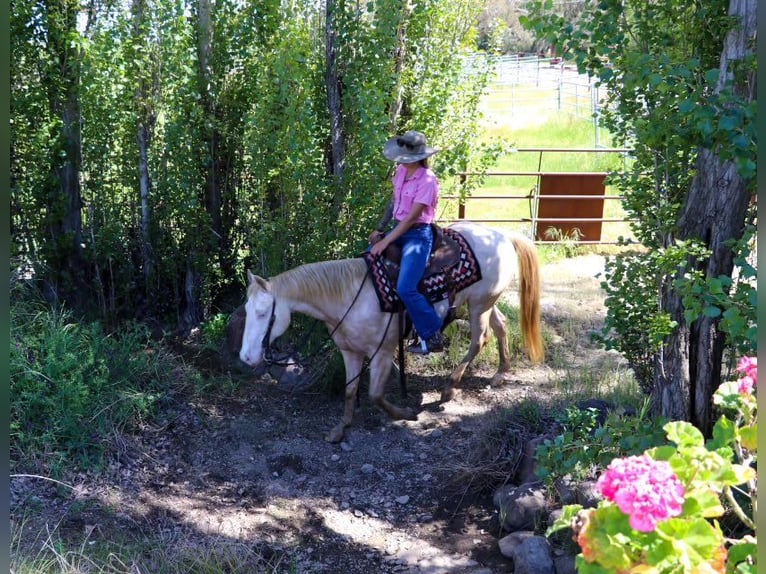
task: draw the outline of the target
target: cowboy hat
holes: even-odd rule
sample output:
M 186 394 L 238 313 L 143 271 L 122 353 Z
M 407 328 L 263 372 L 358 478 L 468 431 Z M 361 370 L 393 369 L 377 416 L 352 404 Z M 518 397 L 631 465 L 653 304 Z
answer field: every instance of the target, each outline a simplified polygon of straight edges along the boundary
M 417 162 L 432 155 L 441 150 L 426 146 L 426 139 L 423 133 L 415 131 L 408 131 L 402 135 L 391 138 L 384 144 L 383 153 L 384 157 L 391 161 L 404 164 Z

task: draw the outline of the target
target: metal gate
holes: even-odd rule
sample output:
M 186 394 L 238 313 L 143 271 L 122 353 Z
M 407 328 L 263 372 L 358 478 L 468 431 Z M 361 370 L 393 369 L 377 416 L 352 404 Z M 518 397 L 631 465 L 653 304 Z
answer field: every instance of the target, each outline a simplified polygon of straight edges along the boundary
M 605 179 L 609 172 L 566 172 L 538 171 L 490 172 L 483 174 L 487 177 L 514 176 L 527 176 L 535 182 L 529 193 L 524 195 L 473 195 L 463 198 L 456 196 L 442 196 L 448 200 L 457 200 L 457 218 L 439 220 L 444 223 L 468 219 L 472 221 L 486 223 L 528 223 L 528 235 L 539 242 L 561 243 L 575 241 L 582 244 L 614 244 L 618 241 L 603 239 L 604 224 L 629 222 L 625 217 L 604 217 L 604 202 L 624 200 L 624 196 L 606 193 Z M 529 205 L 528 217 L 502 218 L 478 218 L 470 216 L 469 203 L 473 200 L 490 200 L 501 202 L 512 201 L 526 201 Z M 632 150 L 616 148 L 518 148 L 517 152 L 540 153 L 539 167 L 542 163 L 542 153 L 618 153 L 627 154 Z M 467 178 L 480 175 L 476 173 L 460 173 L 460 184 L 465 184 Z

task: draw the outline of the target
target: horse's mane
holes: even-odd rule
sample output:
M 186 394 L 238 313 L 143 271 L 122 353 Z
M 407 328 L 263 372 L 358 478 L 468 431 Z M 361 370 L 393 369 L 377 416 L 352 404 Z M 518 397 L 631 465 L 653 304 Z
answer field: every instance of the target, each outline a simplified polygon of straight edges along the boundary
M 366 273 L 366 264 L 362 258 L 347 259 L 324 261 L 305 264 L 284 272 L 274 277 L 270 281 L 274 290 L 298 299 L 315 300 L 319 298 L 337 301 L 341 300 L 349 294 L 353 295 L 358 291 Z

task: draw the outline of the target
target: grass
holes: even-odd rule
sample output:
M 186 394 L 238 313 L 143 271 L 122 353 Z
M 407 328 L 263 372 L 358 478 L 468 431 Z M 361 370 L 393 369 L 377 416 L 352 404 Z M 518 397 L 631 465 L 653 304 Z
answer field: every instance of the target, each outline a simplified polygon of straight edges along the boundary
M 105 528 L 98 524 L 86 525 L 79 534 L 62 532 L 62 524 L 54 525 L 51 530 L 36 528 L 28 518 L 24 517 L 17 521 L 11 520 L 10 573 L 15 574 L 141 574 L 147 572 L 154 574 L 218 574 L 224 572 L 246 572 L 254 574 L 292 573 L 297 571 L 288 555 L 250 543 L 213 537 L 203 542 L 188 534 L 174 530 L 143 530 L 131 532 L 121 528 Z
M 490 175 L 494 173 L 545 172 L 607 172 L 627 169 L 630 160 L 622 153 L 595 151 L 584 152 L 568 151 L 514 151 L 499 158 L 484 180 L 467 201 L 465 212 L 466 219 L 477 221 L 498 220 L 531 219 L 535 208 L 531 196 L 539 183 L 537 175 Z M 593 120 L 550 110 L 548 106 L 529 113 L 542 121 L 530 123 L 521 127 L 514 127 L 502 119 L 508 105 L 502 101 L 506 95 L 503 90 L 495 90 L 485 98 L 484 109 L 488 119 L 483 139 L 487 141 L 502 140 L 511 143 L 515 150 L 527 148 L 586 149 L 597 147 Z M 449 198 L 459 190 L 459 178 L 445 180 L 440 218 L 450 220 L 458 218 L 458 200 Z M 601 242 L 616 242 L 619 236 L 630 236 L 629 224 L 622 222 L 603 222 Z M 602 216 L 606 219 L 624 219 L 626 215 L 618 199 L 605 199 Z M 532 225 L 528 222 L 492 222 L 492 226 L 530 233 Z M 600 147 L 611 147 L 611 138 L 604 128 L 599 128 L 598 142 Z M 617 197 L 619 192 L 613 185 L 606 185 L 605 195 Z

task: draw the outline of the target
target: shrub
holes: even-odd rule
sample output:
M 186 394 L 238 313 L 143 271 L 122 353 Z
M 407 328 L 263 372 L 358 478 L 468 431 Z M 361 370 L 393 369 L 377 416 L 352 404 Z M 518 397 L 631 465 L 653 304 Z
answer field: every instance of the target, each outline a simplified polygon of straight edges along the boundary
M 99 467 L 109 444 L 123 430 L 135 427 L 150 414 L 160 398 L 169 365 L 158 348 L 154 347 L 147 331 L 138 325 L 127 326 L 118 334 L 107 334 L 100 323 L 75 322 L 68 311 L 23 299 L 11 306 L 10 371 L 10 446 L 12 465 L 22 459 L 37 460 L 40 466 L 37 470 L 53 474 L 71 464 L 87 467 Z
M 636 416 L 624 416 L 612 411 L 606 418 L 603 425 L 598 425 L 596 409 L 582 409 L 575 407 L 567 409 L 560 422 L 564 431 L 553 439 L 547 439 L 537 448 L 538 476 L 550 483 L 559 478 L 569 475 L 572 479 L 577 481 L 595 477 L 616 457 L 638 454 L 651 447 L 665 443 L 662 428 L 662 420 L 648 418 L 648 402 L 643 407 Z

